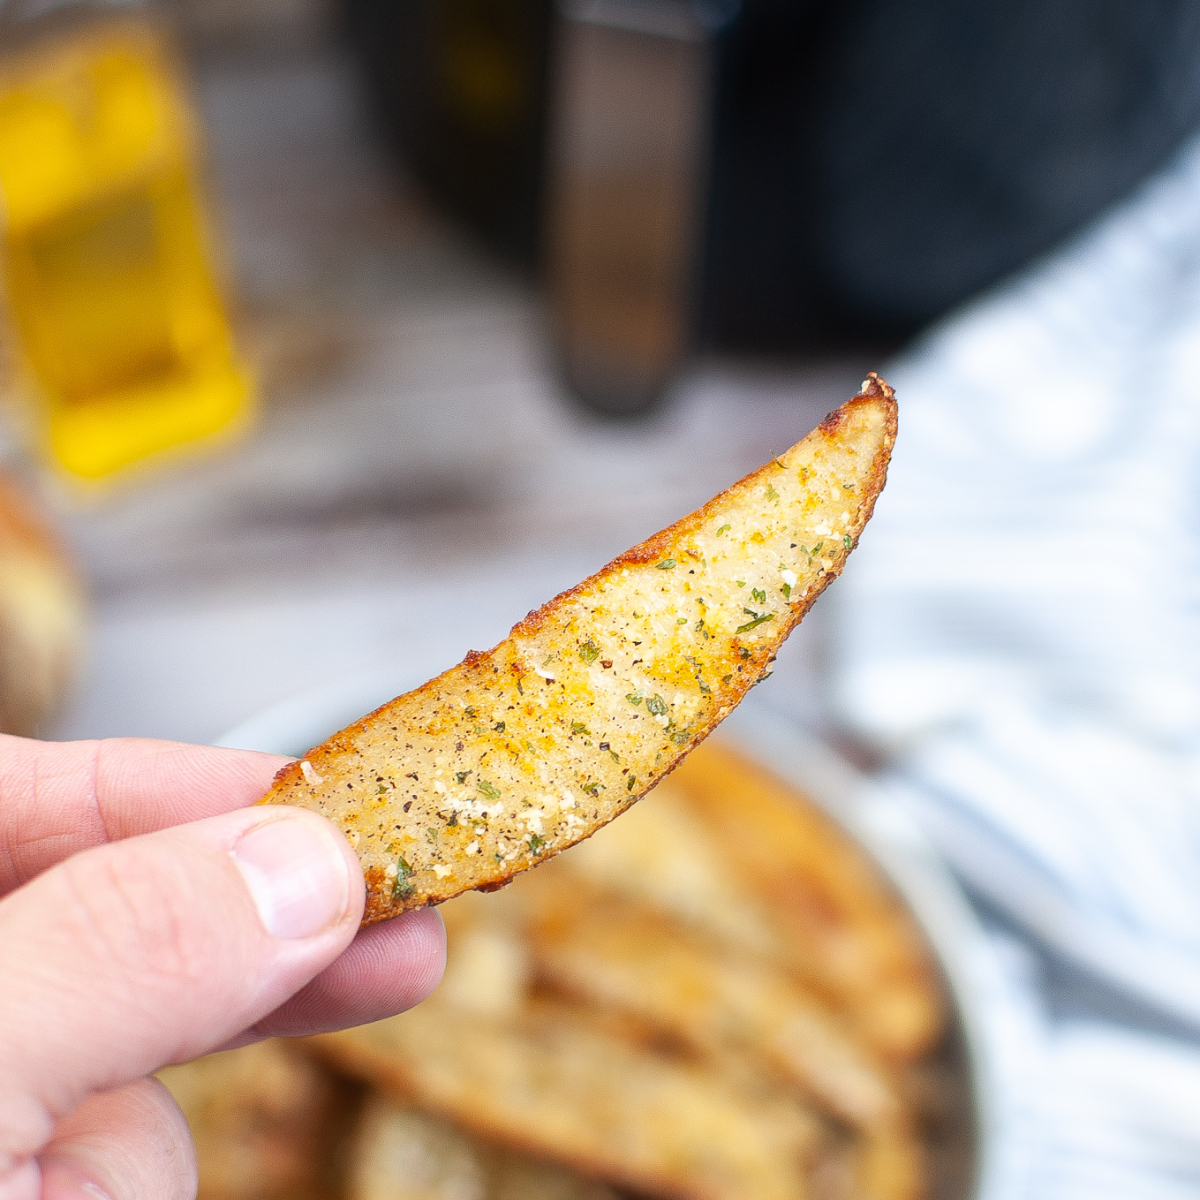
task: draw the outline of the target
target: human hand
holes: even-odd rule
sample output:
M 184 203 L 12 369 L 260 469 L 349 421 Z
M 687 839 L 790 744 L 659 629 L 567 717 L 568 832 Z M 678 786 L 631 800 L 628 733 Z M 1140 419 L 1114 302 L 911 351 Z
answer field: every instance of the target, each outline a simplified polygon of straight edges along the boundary
M 438 913 L 424 909 L 358 932 L 365 897 L 361 869 L 345 838 L 318 814 L 282 807 L 247 808 L 264 793 L 284 760 L 269 755 L 130 739 L 54 744 L 0 737 L 0 1200 L 188 1200 L 196 1190 L 194 1157 L 185 1121 L 165 1089 L 148 1075 L 159 1067 L 269 1035 L 307 1034 L 375 1020 L 409 1008 L 434 989 L 444 964 L 444 935 Z

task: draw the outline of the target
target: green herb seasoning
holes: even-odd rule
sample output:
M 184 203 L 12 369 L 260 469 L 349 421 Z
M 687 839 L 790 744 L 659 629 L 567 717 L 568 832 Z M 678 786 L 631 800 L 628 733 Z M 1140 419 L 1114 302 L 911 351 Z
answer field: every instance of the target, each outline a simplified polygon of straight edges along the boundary
M 403 900 L 410 896 L 415 889 L 409 881 L 413 869 L 402 856 L 398 856 L 396 862 L 397 872 L 392 884 L 392 894 L 394 898 Z
M 716 536 L 722 536 L 731 530 L 731 524 L 725 524 L 717 529 Z
M 503 733 L 506 728 L 506 723 L 502 720 L 494 723 L 493 730 L 496 732 Z
M 589 664 L 595 661 L 599 656 L 600 651 L 593 640 L 590 638 L 580 644 L 578 650 L 579 656 L 584 662 Z
M 584 723 L 576 721 L 571 723 L 570 727 L 572 734 L 586 735 L 590 735 L 590 731 Z
M 656 716 L 666 715 L 668 708 L 666 701 L 657 693 L 652 697 L 646 700 L 647 711 Z
M 767 498 L 771 501 L 778 501 L 779 495 L 774 486 L 769 484 L 767 488 Z
M 627 791 L 631 792 L 636 784 L 636 777 L 631 775 L 627 781 Z
M 753 619 L 736 629 L 736 633 L 742 633 L 751 630 L 760 625 L 773 619 L 774 613 L 759 614 L 748 608 L 744 608 L 742 611 Z
M 852 540 L 849 534 L 843 536 L 843 544 L 847 550 L 852 549 Z
M 757 602 L 762 603 L 766 603 L 766 594 L 765 590 L 754 588 L 756 589 L 752 589 L 752 599 Z
M 675 568 L 677 564 L 675 559 L 668 558 L 661 561 L 656 564 L 657 569 L 666 570 Z
M 643 697 L 639 694 L 631 693 L 626 695 L 626 699 L 632 704 L 636 706 L 641 704 Z
M 487 780 L 480 778 L 477 782 L 476 789 L 487 798 L 494 800 L 499 798 L 501 793 L 494 785 Z
M 546 844 L 546 840 L 540 835 L 536 833 L 532 833 L 528 840 L 530 852 L 535 854 Z

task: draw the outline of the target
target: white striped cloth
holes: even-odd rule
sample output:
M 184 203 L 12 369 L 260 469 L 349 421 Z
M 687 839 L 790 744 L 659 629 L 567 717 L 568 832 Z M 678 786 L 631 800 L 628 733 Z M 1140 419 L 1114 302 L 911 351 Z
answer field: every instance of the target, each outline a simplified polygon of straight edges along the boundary
M 1009 1172 L 1004 1197 L 1200 1197 L 1200 139 L 1130 201 L 1070 245 L 948 321 L 886 373 L 900 400 L 900 431 L 888 486 L 846 576 L 832 592 L 838 714 L 890 756 L 885 786 L 905 799 L 965 881 L 1039 943 L 1196 1032 L 1173 1040 L 1096 1017 L 1057 1017 L 1043 1001 L 1036 972 L 1008 970 L 989 1019 L 1009 1080 L 1008 1148 L 1029 1170 Z

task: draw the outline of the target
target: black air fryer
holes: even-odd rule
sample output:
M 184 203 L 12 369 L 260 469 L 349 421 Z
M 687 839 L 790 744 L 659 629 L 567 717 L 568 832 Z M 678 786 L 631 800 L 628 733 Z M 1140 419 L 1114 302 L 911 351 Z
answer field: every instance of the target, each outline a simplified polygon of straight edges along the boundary
M 633 412 L 654 402 L 690 352 L 698 348 L 783 354 L 844 345 L 895 343 L 1076 231 L 1163 163 L 1200 118 L 1200 0 L 1013 0 L 1001 5 L 965 0 L 389 0 L 348 0 L 348 29 L 380 117 L 406 167 L 437 202 L 493 247 L 545 280 L 562 370 L 581 399 L 605 412 Z

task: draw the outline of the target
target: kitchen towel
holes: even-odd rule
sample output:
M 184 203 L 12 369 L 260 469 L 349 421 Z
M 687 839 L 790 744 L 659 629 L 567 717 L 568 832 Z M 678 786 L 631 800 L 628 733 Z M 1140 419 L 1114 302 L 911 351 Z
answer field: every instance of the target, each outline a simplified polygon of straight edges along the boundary
M 1022 937 L 1034 953 L 1063 959 L 1170 1023 L 1173 1036 L 1097 1016 L 1058 1014 L 1035 969 L 1007 970 L 994 991 L 989 1027 L 1007 1064 L 1007 1151 L 1024 1157 L 1028 1175 L 1010 1174 L 1005 1197 L 1183 1196 L 1200 1194 L 1200 142 L 1197 138 L 1135 196 L 1064 248 L 946 321 L 885 372 L 900 401 L 900 430 L 888 485 L 847 575 L 831 593 L 838 716 L 885 757 L 882 785 L 911 808 L 967 885 L 1020 932 L 998 936 L 1010 967 Z

